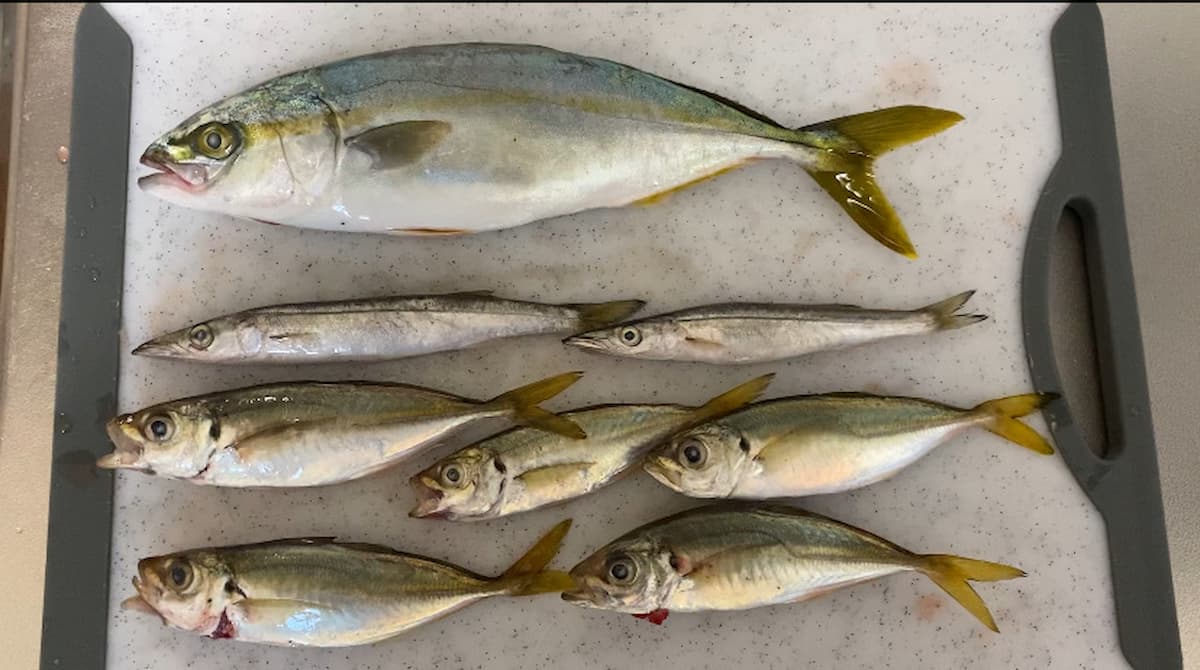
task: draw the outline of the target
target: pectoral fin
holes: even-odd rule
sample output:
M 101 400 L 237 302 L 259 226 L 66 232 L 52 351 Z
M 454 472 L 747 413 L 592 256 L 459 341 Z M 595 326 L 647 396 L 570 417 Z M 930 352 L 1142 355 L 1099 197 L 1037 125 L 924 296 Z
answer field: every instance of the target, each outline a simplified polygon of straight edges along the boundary
M 578 479 L 586 476 L 590 463 L 569 463 L 542 467 L 527 471 L 517 477 L 527 488 L 536 488 L 542 486 L 551 486 L 555 483 L 567 479 Z
M 385 170 L 414 163 L 440 143 L 450 133 L 451 125 L 443 121 L 422 120 L 400 122 L 374 128 L 349 138 L 345 141 L 346 147 L 362 151 L 372 159 L 372 169 Z

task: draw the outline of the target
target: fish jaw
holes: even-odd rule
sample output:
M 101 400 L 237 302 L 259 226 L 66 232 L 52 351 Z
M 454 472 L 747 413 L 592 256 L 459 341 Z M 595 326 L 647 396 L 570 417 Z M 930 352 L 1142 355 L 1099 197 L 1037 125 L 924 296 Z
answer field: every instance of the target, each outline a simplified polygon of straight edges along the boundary
M 409 516 L 413 518 L 450 519 L 448 511 L 442 508 L 444 496 L 443 492 L 426 482 L 424 475 L 416 475 L 409 481 L 418 502 L 410 512 Z
M 187 346 L 181 343 L 181 335 L 186 336 L 186 331 L 177 331 L 145 342 L 131 351 L 133 355 L 153 358 L 176 359 L 193 358 Z
M 138 179 L 139 187 L 149 192 L 161 193 L 172 190 L 179 190 L 189 193 L 197 193 L 207 189 L 212 175 L 206 166 L 194 163 L 182 163 L 176 161 L 167 147 L 156 142 L 146 149 L 139 161 L 143 165 L 156 171 L 155 173 L 143 176 Z
M 608 352 L 608 347 L 606 343 L 607 338 L 606 334 L 598 334 L 582 333 L 584 334 L 573 335 L 562 340 L 563 344 L 581 349 L 593 351 Z
M 680 467 L 674 459 L 658 454 L 654 454 L 647 457 L 643 463 L 643 470 L 661 484 L 678 493 L 690 494 L 685 492 L 679 481 Z
M 114 447 L 113 451 L 100 457 L 97 461 L 96 466 L 102 469 L 121 469 L 146 470 L 147 466 L 143 462 L 143 446 L 139 441 L 129 438 L 126 433 L 127 427 L 132 426 L 134 419 L 133 414 L 124 414 L 110 420 L 106 425 L 106 431 Z

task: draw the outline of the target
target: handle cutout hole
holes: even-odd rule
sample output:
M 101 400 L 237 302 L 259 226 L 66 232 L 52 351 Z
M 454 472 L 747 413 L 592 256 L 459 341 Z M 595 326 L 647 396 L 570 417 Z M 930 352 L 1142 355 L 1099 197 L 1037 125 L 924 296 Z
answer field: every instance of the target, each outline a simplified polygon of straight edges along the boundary
M 1100 458 L 1113 459 L 1119 454 L 1111 452 L 1106 428 L 1101 377 L 1097 354 L 1090 281 L 1084 235 L 1084 222 L 1077 210 L 1067 206 L 1061 214 L 1050 256 L 1049 287 L 1050 329 L 1054 353 L 1066 400 L 1070 403 L 1071 415 L 1086 446 Z

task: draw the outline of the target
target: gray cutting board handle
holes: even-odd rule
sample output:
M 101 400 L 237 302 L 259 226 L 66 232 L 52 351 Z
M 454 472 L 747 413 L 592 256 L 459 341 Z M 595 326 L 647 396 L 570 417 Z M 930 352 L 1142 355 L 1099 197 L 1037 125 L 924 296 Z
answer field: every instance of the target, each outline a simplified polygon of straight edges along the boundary
M 94 472 L 95 459 L 109 449 L 103 424 L 116 413 L 123 277 L 133 48 L 128 36 L 104 9 L 93 3 L 83 8 L 76 27 L 74 71 L 55 410 L 40 668 L 44 670 L 102 669 L 105 664 L 109 608 L 108 604 L 113 492 L 113 476 Z
M 1070 397 L 1051 403 L 1044 412 L 1065 462 L 1105 520 L 1121 649 L 1134 668 L 1182 668 L 1182 661 L 1138 316 L 1127 235 L 1101 12 L 1094 4 L 1070 6 L 1054 26 L 1051 39 L 1060 116 L 1062 154 L 1050 176 L 1037 205 L 1026 249 L 1022 279 L 1022 302 L 1025 343 L 1035 389 L 1062 392 L 1050 336 L 1049 277 L 1052 246 L 1063 211 L 1070 209 L 1079 217 L 1093 313 L 1093 326 L 1109 456 L 1100 457 L 1087 447 L 1072 417 Z

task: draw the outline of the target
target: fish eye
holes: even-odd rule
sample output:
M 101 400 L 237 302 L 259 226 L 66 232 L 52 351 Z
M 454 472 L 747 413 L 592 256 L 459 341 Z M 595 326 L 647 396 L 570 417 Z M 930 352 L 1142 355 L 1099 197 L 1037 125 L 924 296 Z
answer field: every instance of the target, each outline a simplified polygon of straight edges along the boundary
M 707 455 L 707 450 L 703 443 L 693 437 L 685 440 L 680 444 L 678 452 L 679 460 L 684 466 L 692 468 L 699 468 L 705 463 Z
M 189 333 L 189 342 L 193 349 L 203 350 L 208 348 L 213 343 L 213 331 L 208 325 L 202 324 L 194 327 Z
M 168 575 L 172 584 L 178 589 L 182 590 L 188 587 L 192 581 L 193 573 L 191 567 L 185 562 L 181 560 L 176 560 L 171 563 L 168 570 Z
M 174 429 L 174 424 L 170 417 L 159 415 L 148 418 L 144 425 L 143 432 L 144 436 L 148 439 L 159 442 L 167 440 L 173 435 Z
M 619 336 L 622 343 L 628 346 L 637 346 L 642 340 L 642 336 L 639 330 L 633 327 L 625 327 L 620 332 Z
M 457 466 L 451 465 L 444 468 L 442 472 L 442 478 L 445 484 L 453 486 L 456 485 L 460 482 L 462 476 L 461 470 Z
M 636 564 L 626 556 L 618 556 L 609 562 L 607 572 L 611 582 L 618 584 L 627 584 L 632 582 L 636 576 Z
M 194 150 L 210 158 L 219 159 L 229 157 L 240 143 L 240 133 L 234 125 L 214 122 L 200 127 L 192 133 L 191 142 Z

